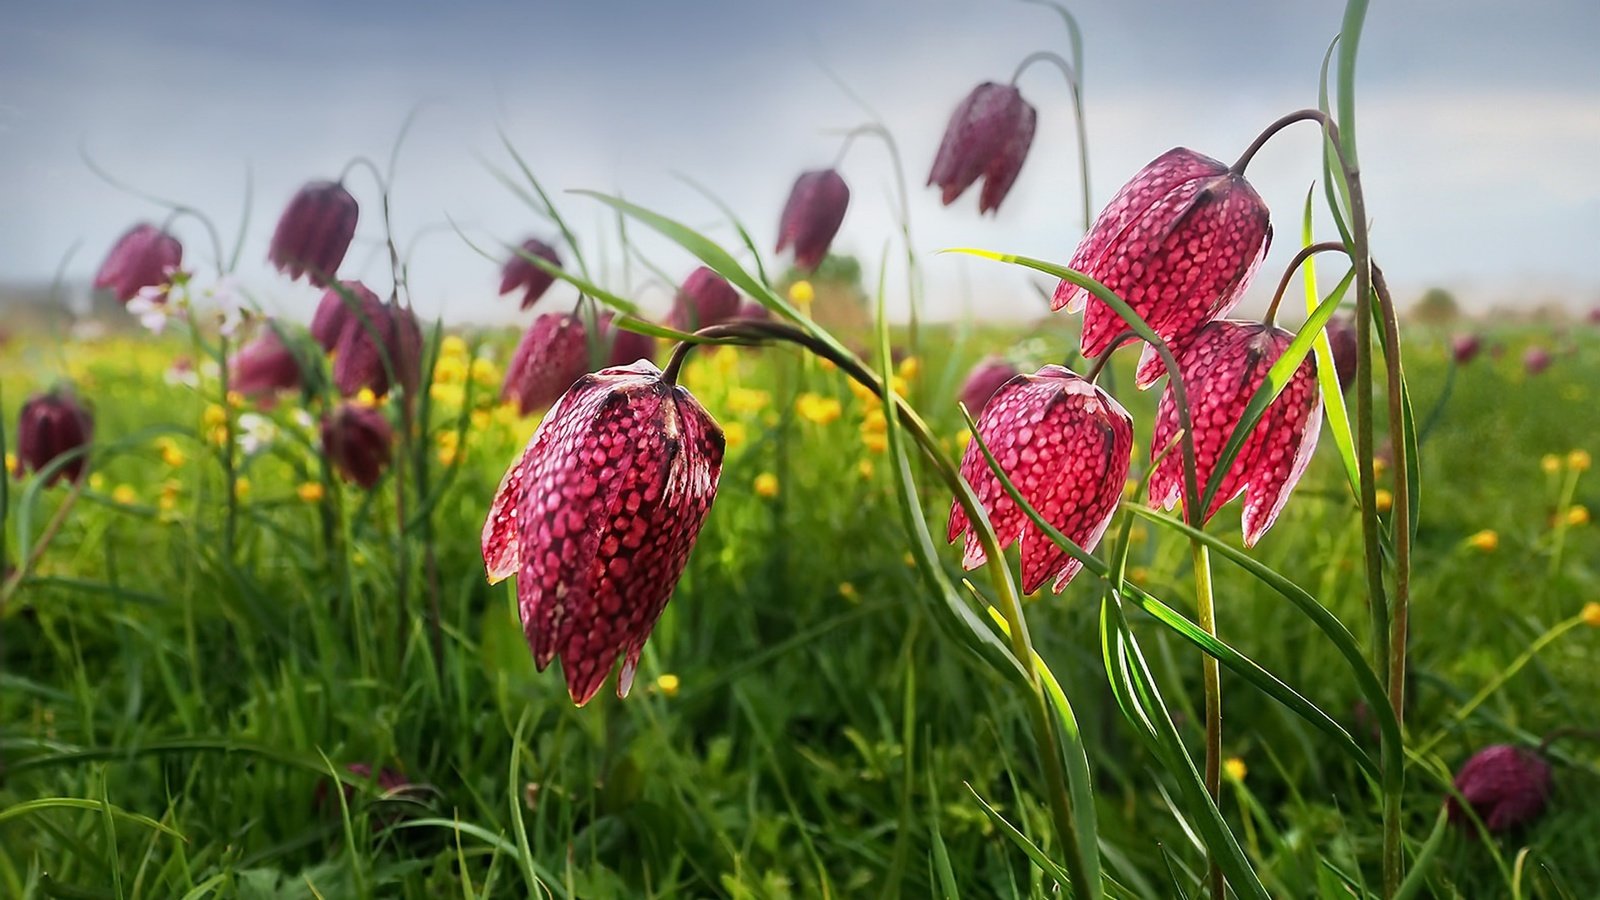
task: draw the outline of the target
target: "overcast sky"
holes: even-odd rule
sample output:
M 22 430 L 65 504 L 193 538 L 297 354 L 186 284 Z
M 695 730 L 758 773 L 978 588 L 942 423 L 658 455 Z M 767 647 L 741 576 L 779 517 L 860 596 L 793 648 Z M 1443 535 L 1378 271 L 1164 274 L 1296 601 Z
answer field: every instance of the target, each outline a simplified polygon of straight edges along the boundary
M 516 321 L 515 303 L 495 298 L 496 270 L 447 226 L 452 219 L 485 247 L 551 232 L 490 171 L 512 167 L 497 132 L 514 141 L 598 257 L 611 223 L 593 200 L 558 193 L 576 187 L 614 192 L 732 240 L 714 207 L 672 176 L 685 173 L 724 196 L 769 248 L 780 207 L 797 172 L 832 162 L 843 130 L 866 116 L 828 76 L 830 69 L 885 118 L 906 157 L 915 241 L 923 254 L 952 245 L 977 245 L 1066 261 L 1082 230 L 1069 96 L 1056 72 L 1036 66 L 1020 81 L 1039 113 L 1039 131 L 1021 175 L 998 217 L 977 217 L 975 190 L 947 210 L 923 183 L 950 110 L 980 80 L 1006 80 L 1018 60 L 1036 49 L 1066 50 L 1066 31 L 1052 10 L 1003 0 L 815 0 L 804 2 L 614 0 L 475 3 L 59 0 L 6 5 L 0 60 L 0 281 L 48 280 L 74 242 L 68 274 L 87 279 L 120 231 L 161 211 L 100 181 L 80 159 L 80 146 L 123 181 L 210 212 L 230 242 L 237 232 L 247 168 L 256 193 L 238 278 L 267 307 L 304 315 L 317 292 L 274 275 L 263 262 L 272 227 L 285 201 L 305 179 L 334 177 L 355 154 L 383 160 L 409 111 L 418 117 L 401 153 L 393 207 L 401 244 L 413 244 L 412 285 L 418 309 L 457 319 Z M 1600 300 L 1600 4 L 1592 0 L 1374 0 L 1361 48 L 1359 129 L 1376 253 L 1401 291 L 1445 284 L 1475 303 L 1542 300 L 1557 293 L 1584 307 Z M 1075 2 L 1086 37 L 1085 85 L 1095 208 L 1144 163 L 1176 144 L 1230 160 L 1278 114 L 1315 103 L 1318 62 L 1339 24 L 1340 4 L 1285 0 L 1126 2 Z M 1315 129 L 1302 124 L 1258 156 L 1249 175 L 1270 205 L 1280 237 L 1256 287 L 1268 290 L 1297 244 L 1300 204 L 1317 170 Z M 1023 273 L 981 261 L 925 256 L 929 302 L 943 315 L 1025 316 L 1040 309 Z M 871 277 L 894 224 L 893 170 L 880 146 L 859 141 L 841 166 L 854 197 L 835 249 L 860 255 Z M 359 172 L 348 183 L 362 204 L 361 225 L 344 272 L 388 290 L 375 186 Z M 679 277 L 693 266 L 685 253 L 636 233 L 648 257 Z M 202 230 L 179 222 L 190 260 L 205 266 L 212 255 Z M 666 301 L 634 268 L 635 291 L 658 308 Z

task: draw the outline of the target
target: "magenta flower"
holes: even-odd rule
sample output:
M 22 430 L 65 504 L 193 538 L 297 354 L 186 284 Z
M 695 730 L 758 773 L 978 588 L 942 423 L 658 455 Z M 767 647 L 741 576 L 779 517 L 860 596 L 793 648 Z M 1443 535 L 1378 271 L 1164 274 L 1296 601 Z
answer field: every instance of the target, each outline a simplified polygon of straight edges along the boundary
M 1326 332 L 1329 341 L 1337 377 L 1342 391 L 1347 391 L 1354 382 L 1357 368 L 1359 346 L 1357 332 L 1354 324 L 1348 317 L 1336 316 L 1327 321 Z
M 975 418 L 980 417 L 988 401 L 1002 386 L 1019 373 L 1015 366 L 1003 358 L 996 356 L 990 356 L 979 361 L 969 373 L 961 389 L 959 397 L 960 401 Z
M 596 693 L 620 655 L 623 659 L 617 694 L 628 694 L 642 648 L 670 597 L 715 495 L 725 446 L 721 428 L 684 388 L 665 382 L 654 364 L 643 362 L 584 375 L 551 409 L 519 458 L 506 474 L 489 511 L 482 535 L 483 555 L 491 584 L 516 573 L 519 607 L 527 641 L 540 671 L 559 655 L 571 698 L 582 706 Z
M 275 268 L 297 281 L 304 275 L 313 285 L 326 286 L 332 281 L 350 246 L 359 216 L 359 207 L 353 196 L 339 182 L 313 181 L 300 188 L 290 201 L 278 222 L 269 249 L 268 259 Z
M 606 367 L 624 366 L 640 360 L 654 361 L 657 350 L 657 343 L 655 338 L 649 335 L 616 327 L 613 323 L 614 317 L 610 312 L 600 316 L 600 329 L 603 342 L 609 347 Z
M 279 391 L 297 389 L 301 383 L 301 367 L 294 353 L 283 341 L 272 321 L 268 320 L 255 340 L 242 348 L 230 360 L 229 388 L 249 397 L 269 396 Z
M 1202 324 L 1226 314 L 1238 302 L 1271 242 L 1269 210 L 1248 182 L 1221 162 L 1183 148 L 1175 148 L 1152 161 L 1117 193 L 1079 244 L 1068 266 L 1095 278 L 1127 302 L 1163 340 L 1173 344 L 1174 354 Z M 1097 358 L 1126 327 L 1113 310 L 1070 282 L 1062 281 L 1054 293 L 1052 309 L 1074 312 L 1087 306 L 1081 340 L 1082 353 Z M 1162 372 L 1148 360 L 1140 368 L 1138 386 L 1149 386 Z
M 719 324 L 737 316 L 741 301 L 739 293 L 728 281 L 709 267 L 700 266 L 692 272 L 677 291 L 669 323 L 675 329 L 688 331 Z
M 1551 789 L 1551 772 L 1547 763 L 1535 752 L 1504 744 L 1488 746 L 1471 757 L 1455 776 L 1454 786 L 1466 803 L 1492 833 L 1504 832 L 1534 820 L 1544 811 Z M 1450 820 L 1465 826 L 1470 820 L 1460 801 L 1453 795 L 1446 800 Z
M 558 267 L 562 265 L 561 260 L 555 249 L 541 240 L 529 238 L 503 265 L 499 294 L 504 295 L 519 289 L 523 290 L 523 298 L 519 307 L 524 310 L 528 309 L 544 295 L 556 280 L 555 276 L 541 268 L 526 257 L 531 256 L 541 258 Z
M 794 247 L 794 261 L 797 268 L 806 271 L 813 271 L 826 256 L 832 241 L 839 229 L 848 206 L 850 191 L 842 177 L 833 169 L 806 171 L 796 181 L 780 217 L 779 236 L 775 251 L 780 253 L 790 246 Z
M 21 478 L 25 470 L 40 471 L 59 458 L 89 445 L 93 438 L 94 422 L 92 413 L 68 390 L 58 389 L 33 395 L 22 406 L 16 431 L 15 476 Z M 53 485 L 63 478 L 76 482 L 80 481 L 87 467 L 87 453 L 80 453 L 54 472 L 45 484 Z
M 1035 131 L 1036 110 L 1024 100 L 1015 86 L 986 82 L 977 87 L 960 102 L 950 119 L 926 184 L 940 186 L 943 204 L 949 206 L 981 176 L 984 182 L 979 201 L 980 214 L 996 210 L 1011 188 L 1027 155 Z
M 323 417 L 320 428 L 323 453 L 343 479 L 369 490 L 375 486 L 391 462 L 393 438 L 393 430 L 386 416 L 378 409 L 351 403 L 343 403 L 331 414 Z
M 1554 359 L 1547 349 L 1541 346 L 1532 346 L 1527 349 L 1523 357 L 1523 365 L 1528 375 L 1538 375 L 1548 369 Z
M 743 302 L 738 311 L 737 317 L 743 319 L 767 320 L 771 319 L 771 313 L 765 306 L 754 300 L 748 300 Z
M 1049 522 L 1088 552 L 1097 546 L 1117 507 L 1131 461 L 1132 419 L 1113 397 L 1064 367 L 1049 364 L 1033 375 L 1019 375 L 1009 380 L 991 397 L 978 423 L 978 435 L 1024 498 Z M 967 448 L 961 467 L 962 477 L 972 485 L 987 512 L 1002 548 L 1020 540 L 1023 591 L 1031 594 L 1052 577 L 1058 594 L 1080 569 L 1082 564 L 1054 545 L 1012 501 L 975 440 Z M 985 554 L 959 503 L 953 504 L 947 537 L 952 543 L 965 532 L 964 568 L 973 569 L 985 562 Z
M 310 332 L 315 342 L 326 351 L 333 351 L 344 331 L 346 324 L 357 319 L 352 309 L 352 305 L 359 307 L 371 320 L 376 321 L 381 314 L 377 309 L 383 304 L 379 297 L 361 282 L 352 280 L 338 282 L 343 292 L 331 284 L 321 298 L 313 316 Z M 354 300 L 354 305 L 344 295 L 349 294 Z
M 139 223 L 119 238 L 102 264 L 94 280 L 94 288 L 110 289 L 118 301 L 125 304 L 146 288 L 161 288 L 170 282 L 172 272 L 180 266 L 182 259 L 182 246 L 174 237 L 148 223 Z M 166 291 L 162 289 L 155 297 L 156 302 L 165 302 Z
M 520 412 L 525 415 L 550 406 L 588 370 L 589 360 L 586 331 L 580 319 L 570 314 L 547 313 L 537 317 L 525 333 L 515 351 L 507 372 L 501 395 L 504 401 L 516 403 Z
M 1480 352 L 1482 347 L 1481 339 L 1475 334 L 1459 334 L 1452 339 L 1452 355 L 1456 365 L 1464 365 L 1471 362 Z
M 366 387 L 379 397 L 388 393 L 395 381 L 409 393 L 415 392 L 419 384 L 423 338 L 418 320 L 410 309 L 391 303 L 367 304 L 363 298 L 361 316 L 351 314 L 343 324 L 334 352 L 333 381 L 343 397 L 352 397 Z
M 1293 339 L 1291 333 L 1262 323 L 1220 320 L 1206 324 L 1177 358 L 1192 418 L 1198 488 L 1203 491 L 1236 424 L 1270 369 Z M 1270 404 L 1242 446 L 1201 522 L 1208 521 L 1227 502 L 1244 492 L 1243 530 L 1245 546 L 1253 546 L 1276 519 L 1313 455 L 1321 424 L 1321 398 L 1316 379 L 1315 357 L 1307 355 L 1278 397 Z M 1150 502 L 1170 510 L 1181 500 L 1183 489 L 1182 449 L 1175 448 L 1154 468 L 1149 487 Z M 1153 460 L 1167 447 L 1179 429 L 1178 412 L 1170 383 L 1160 399 L 1151 448 Z

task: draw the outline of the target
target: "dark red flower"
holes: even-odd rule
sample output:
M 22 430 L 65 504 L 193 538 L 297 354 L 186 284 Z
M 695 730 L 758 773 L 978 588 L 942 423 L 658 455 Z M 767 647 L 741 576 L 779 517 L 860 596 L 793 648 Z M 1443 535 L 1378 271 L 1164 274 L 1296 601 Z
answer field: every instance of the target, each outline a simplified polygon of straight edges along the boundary
M 334 353 L 333 381 L 343 397 L 352 397 L 366 387 L 379 397 L 388 393 L 396 380 L 410 394 L 419 386 L 423 339 L 420 324 L 410 309 L 387 302 L 371 306 L 364 301 L 361 315 L 350 315 L 343 325 Z
M 1508 745 L 1490 745 L 1471 757 L 1455 776 L 1454 786 L 1466 803 L 1492 833 L 1504 832 L 1534 820 L 1544 811 L 1551 789 L 1551 772 L 1547 763 L 1535 752 Z M 1465 826 L 1470 820 L 1460 801 L 1453 795 L 1446 800 L 1450 820 Z
M 1342 391 L 1347 391 L 1354 382 L 1356 373 L 1359 347 L 1357 333 L 1354 323 L 1346 317 L 1336 316 L 1328 320 L 1326 332 L 1329 341 L 1337 377 Z
M 95 288 L 110 289 L 117 300 L 125 304 L 145 288 L 163 286 L 170 282 L 172 272 L 182 264 L 182 247 L 176 238 L 148 223 L 139 223 L 120 237 L 102 264 L 94 280 Z M 165 291 L 161 292 L 160 300 L 165 300 Z
M 1241 420 L 1248 403 L 1293 338 L 1287 331 L 1256 322 L 1220 320 L 1206 324 L 1177 358 L 1192 418 L 1198 487 L 1204 491 L 1236 423 Z M 1321 425 L 1321 396 L 1317 386 L 1315 357 L 1308 355 L 1257 423 L 1237 455 L 1201 522 L 1208 521 L 1225 503 L 1244 493 L 1243 532 L 1245 545 L 1253 546 L 1277 518 L 1314 452 Z M 1167 453 L 1151 475 L 1149 490 L 1151 503 L 1171 510 L 1183 497 L 1183 466 L 1180 448 Z M 1170 383 L 1162 394 L 1151 446 L 1153 459 L 1160 455 L 1179 430 L 1179 416 Z
M 538 317 L 528 328 L 515 351 L 507 372 L 501 395 L 503 400 L 516 403 L 520 412 L 525 415 L 550 406 L 588 370 L 589 351 L 585 329 L 580 319 L 570 314 L 546 313 Z
M 21 407 L 16 435 L 15 477 L 21 478 L 25 470 L 41 471 L 58 458 L 87 447 L 92 442 L 94 425 L 93 416 L 69 390 L 57 389 L 49 392 L 32 395 Z M 52 485 L 64 477 L 74 482 L 80 481 L 87 467 L 87 452 L 82 452 L 66 462 L 49 477 L 46 486 Z
M 649 335 L 616 327 L 613 314 L 607 313 L 600 317 L 600 327 L 602 338 L 608 348 L 606 367 L 611 367 L 627 365 L 640 360 L 654 361 L 657 350 L 657 343 L 655 338 Z
M 642 648 L 670 597 L 716 493 L 725 445 L 720 427 L 684 388 L 664 382 L 654 364 L 643 361 L 582 376 L 549 412 L 515 464 L 507 471 L 490 509 L 482 536 L 483 555 L 491 584 L 516 573 L 520 615 L 536 665 L 541 671 L 559 655 L 572 700 L 582 706 L 596 693 L 620 655 L 624 659 L 616 693 L 628 694 Z
M 1021 494 L 1045 519 L 1087 551 L 1095 549 L 1119 503 L 1131 460 L 1132 417 L 1107 393 L 1064 367 L 1049 364 L 1033 375 L 1019 375 L 1009 380 L 992 396 L 978 421 L 978 435 Z M 988 464 L 977 440 L 969 444 L 961 465 L 961 475 L 973 486 L 1003 547 L 1020 540 L 1023 591 L 1030 594 L 1054 576 L 1054 590 L 1059 593 L 1080 569 L 1082 564 L 1054 545 L 1014 503 Z M 960 504 L 953 504 L 947 537 L 952 543 L 965 532 L 964 568 L 973 569 L 985 562 L 984 552 Z
M 1530 375 L 1538 375 L 1545 371 L 1551 364 L 1553 359 L 1549 351 L 1541 346 L 1531 346 L 1524 352 L 1523 361 L 1525 371 Z
M 771 313 L 765 306 L 754 300 L 748 300 L 743 302 L 739 309 L 737 317 L 743 319 L 767 320 L 771 318 Z
M 545 294 L 556 280 L 555 276 L 541 268 L 526 257 L 531 256 L 541 258 L 558 267 L 562 265 L 561 260 L 555 249 L 542 241 L 530 238 L 523 243 L 518 250 L 503 266 L 499 294 L 504 295 L 519 289 L 524 290 L 520 308 L 526 310 Z
M 325 415 L 321 423 L 321 436 L 323 452 L 343 478 L 366 489 L 374 488 L 391 462 L 393 438 L 393 430 L 386 416 L 377 409 L 353 403 L 343 403 L 330 415 Z
M 270 245 L 268 258 L 274 267 L 296 280 L 304 276 L 313 284 L 324 287 L 332 281 L 349 248 L 359 218 L 359 207 L 354 197 L 339 182 L 313 181 L 300 188 L 292 198 L 278 222 Z
M 848 205 L 850 192 L 842 177 L 833 169 L 806 171 L 795 182 L 780 218 L 779 237 L 775 252 L 780 252 L 793 245 L 795 266 L 804 271 L 814 270 L 824 258 L 841 224 Z
M 1027 155 L 1035 131 L 1036 110 L 1024 100 L 1015 86 L 986 82 L 977 87 L 961 101 L 950 119 L 926 184 L 941 187 L 943 204 L 948 206 L 981 176 L 984 182 L 979 201 L 980 214 L 997 209 L 1011 188 Z
M 383 303 L 376 294 L 359 281 L 340 281 L 338 287 L 329 286 L 323 295 L 314 314 L 310 329 L 313 339 L 326 351 L 333 351 L 343 333 L 347 323 L 357 318 L 353 309 L 358 308 L 375 322 L 381 314 L 378 309 Z
M 1478 355 L 1482 347 L 1481 340 L 1477 334 L 1459 334 L 1454 337 L 1452 343 L 1452 355 L 1456 364 L 1461 365 L 1469 363 Z
M 989 399 L 1005 384 L 1019 373 L 1015 366 L 1003 358 L 991 355 L 979 361 L 968 374 L 961 390 L 959 399 L 975 418 L 980 417 Z
M 1247 181 L 1221 162 L 1183 148 L 1172 149 L 1149 164 L 1118 192 L 1079 244 L 1068 266 L 1095 278 L 1127 302 L 1163 340 L 1173 344 L 1174 354 L 1202 324 L 1226 314 L 1239 300 L 1269 246 L 1272 232 L 1267 207 Z M 1083 355 L 1097 358 L 1127 326 L 1112 309 L 1070 282 L 1061 281 L 1052 300 L 1052 309 L 1076 311 L 1087 305 L 1081 341 Z M 1141 366 L 1137 384 L 1145 388 L 1162 374 L 1149 356 Z
M 738 315 L 741 299 L 736 289 L 724 278 L 709 267 L 700 266 L 691 273 L 677 292 L 669 323 L 675 330 L 690 331 L 722 323 Z
M 265 322 L 257 338 L 239 350 L 230 361 L 229 388 L 247 396 L 256 397 L 270 395 L 278 391 L 297 389 L 301 383 L 301 370 L 299 362 L 291 349 L 285 345 L 271 319 Z

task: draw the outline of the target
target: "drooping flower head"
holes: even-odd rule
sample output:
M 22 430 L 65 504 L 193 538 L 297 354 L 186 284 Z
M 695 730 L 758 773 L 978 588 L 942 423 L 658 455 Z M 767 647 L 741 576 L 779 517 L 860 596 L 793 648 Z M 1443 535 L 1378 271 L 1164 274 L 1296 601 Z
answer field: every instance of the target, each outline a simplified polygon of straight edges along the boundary
M 524 292 L 520 308 L 526 310 L 541 298 L 554 283 L 556 277 L 526 258 L 530 256 L 541 258 L 558 267 L 562 264 L 558 253 L 552 246 L 538 239 L 530 238 L 503 265 L 499 294 L 504 295 L 520 289 Z
M 1092 551 L 1099 542 L 1119 502 L 1131 460 L 1132 419 L 1120 404 L 1104 391 L 1064 367 L 1049 364 L 1032 375 L 1019 375 L 1006 382 L 990 399 L 978 421 L 978 434 L 1023 497 L 1050 523 L 1085 550 Z M 1081 568 L 1081 563 L 1053 544 L 1014 503 L 990 467 L 976 439 L 967 448 L 961 467 L 962 477 L 971 484 L 984 507 L 1002 547 L 1020 540 L 1023 591 L 1030 594 L 1054 576 L 1054 589 L 1059 593 Z M 985 553 L 960 504 L 953 504 L 947 537 L 952 543 L 965 532 L 964 568 L 971 569 L 984 563 Z
M 254 341 L 240 349 L 230 360 L 229 388 L 251 398 L 269 396 L 279 391 L 297 389 L 301 383 L 301 368 L 295 354 L 283 341 L 272 321 L 267 320 Z
M 1005 384 L 1019 373 L 1014 365 L 1002 357 L 990 356 L 979 361 L 968 374 L 960 392 L 959 399 L 975 418 L 980 416 L 991 397 Z
M 94 417 L 69 390 L 58 389 L 31 396 L 21 407 L 16 435 L 16 449 L 15 476 L 20 478 L 26 470 L 41 471 L 58 458 L 86 447 L 93 440 Z M 81 453 L 58 468 L 49 479 L 46 486 L 52 485 L 64 478 L 74 482 L 80 481 L 87 467 L 87 456 Z
M 1174 345 L 1175 354 L 1202 324 L 1226 314 L 1241 297 L 1271 242 L 1268 208 L 1244 177 L 1220 162 L 1184 148 L 1174 148 L 1150 163 L 1118 191 L 1078 246 L 1068 266 L 1100 281 L 1129 304 L 1163 340 Z M 1067 280 L 1056 289 L 1051 308 L 1076 311 L 1087 306 L 1081 340 L 1083 355 L 1097 358 L 1126 327 L 1111 308 Z M 1153 383 L 1162 371 L 1147 358 L 1137 381 L 1141 388 Z
M 1524 370 L 1530 375 L 1538 375 L 1548 369 L 1554 359 L 1545 347 L 1536 345 L 1528 348 L 1525 352 L 1523 358 Z
M 1551 772 L 1547 763 L 1534 751 L 1503 744 L 1488 746 L 1471 757 L 1457 773 L 1454 782 L 1455 788 L 1491 833 L 1500 833 L 1533 821 L 1544 811 L 1551 788 Z M 1470 821 L 1460 801 L 1453 795 L 1446 800 L 1450 820 L 1464 826 Z
M 623 662 L 616 693 L 627 695 L 642 648 L 670 597 L 714 497 L 724 452 L 722 429 L 684 388 L 664 382 L 654 364 L 643 362 L 584 375 L 551 409 L 519 458 L 505 476 L 490 509 L 481 541 L 490 583 L 516 573 L 520 615 L 535 663 L 541 671 L 559 656 L 572 700 L 582 706 L 596 693 L 620 656 Z
M 94 281 L 95 288 L 109 289 L 120 303 L 126 304 L 146 288 L 158 288 L 169 283 L 172 272 L 182 264 L 182 247 L 176 238 L 148 223 L 141 223 L 134 226 L 119 238 L 100 267 Z M 163 302 L 167 293 L 163 290 L 151 294 L 156 302 Z
M 364 300 L 360 315 L 351 313 L 343 324 L 334 351 L 333 381 L 343 397 L 352 397 L 366 387 L 379 397 L 384 396 L 396 382 L 409 393 L 413 393 L 419 385 L 423 339 L 420 324 L 411 309 L 391 303 L 368 304 Z
M 300 188 L 292 198 L 279 220 L 270 245 L 268 259 L 274 267 L 295 281 L 304 276 L 313 285 L 326 286 L 335 277 L 352 241 L 359 216 L 359 207 L 354 197 L 339 182 L 313 181 Z
M 1018 175 L 1033 139 L 1036 122 L 1036 110 L 1024 100 L 1015 86 L 986 82 L 979 85 L 960 102 L 950 119 L 926 184 L 940 186 L 943 204 L 948 206 L 980 177 L 985 178 L 979 201 L 980 214 L 998 209 Z
M 1357 368 L 1359 346 L 1356 328 L 1351 320 L 1342 316 L 1335 316 L 1327 321 L 1326 332 L 1329 341 L 1337 377 L 1342 391 L 1347 391 L 1354 382 Z
M 720 324 L 738 315 L 741 301 L 738 291 L 724 278 L 709 267 L 700 266 L 690 274 L 676 293 L 669 324 L 678 330 L 689 331 Z
M 806 171 L 795 182 L 780 218 L 779 237 L 775 251 L 779 253 L 793 245 L 795 266 L 804 271 L 813 271 L 826 256 L 832 241 L 839 229 L 848 206 L 850 191 L 842 177 L 833 169 Z
M 1287 331 L 1261 323 L 1220 320 L 1206 324 L 1177 358 L 1192 418 L 1197 481 L 1200 491 L 1207 485 L 1236 423 L 1241 419 L 1248 403 L 1293 338 Z M 1315 357 L 1308 355 L 1247 437 L 1200 522 L 1208 521 L 1223 505 L 1244 493 L 1243 530 L 1245 545 L 1253 546 L 1277 518 L 1313 454 L 1321 426 L 1321 396 L 1317 386 Z M 1174 448 L 1152 472 L 1149 488 L 1151 502 L 1171 510 L 1183 497 L 1183 466 L 1181 449 Z M 1152 460 L 1160 455 L 1178 432 L 1180 419 L 1170 383 L 1161 397 L 1152 443 Z
M 640 360 L 654 361 L 657 350 L 657 343 L 655 338 L 649 335 L 617 327 L 614 323 L 614 315 L 606 312 L 599 319 L 602 339 L 609 348 L 606 367 L 624 366 Z
M 587 371 L 589 359 L 586 331 L 580 318 L 569 314 L 545 313 L 534 320 L 517 346 L 507 370 L 501 396 L 504 401 L 516 403 L 520 412 L 525 415 L 549 407 Z
M 330 285 L 321 298 L 315 311 L 310 327 L 310 333 L 318 345 L 330 352 L 334 350 L 348 323 L 357 318 L 354 311 L 357 307 L 374 321 L 382 314 L 377 310 L 382 304 L 380 298 L 360 281 L 347 280 L 339 282 L 338 287 Z
M 386 416 L 379 409 L 352 403 L 342 403 L 332 414 L 324 416 L 320 428 L 323 453 L 344 479 L 369 490 L 376 485 L 392 459 L 393 430 Z
M 1456 335 L 1452 340 L 1452 354 L 1454 361 L 1457 365 L 1464 365 L 1472 361 L 1481 352 L 1482 344 L 1480 337 L 1475 334 L 1466 333 Z

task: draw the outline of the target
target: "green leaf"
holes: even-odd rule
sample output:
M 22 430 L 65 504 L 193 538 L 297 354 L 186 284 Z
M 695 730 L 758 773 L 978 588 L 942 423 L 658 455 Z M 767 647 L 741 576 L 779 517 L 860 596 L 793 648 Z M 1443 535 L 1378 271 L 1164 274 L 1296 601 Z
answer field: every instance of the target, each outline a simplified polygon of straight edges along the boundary
M 1071 883 L 1066 872 L 1025 835 L 1013 825 L 982 797 L 969 782 L 962 782 L 977 800 L 990 820 L 1049 877 L 1063 887 L 1068 887 Z
M 148 816 L 132 812 L 99 800 L 69 797 L 48 797 L 15 803 L 0 811 L 0 822 L 53 809 L 73 809 L 101 813 L 112 818 L 141 825 L 183 840 L 188 840 L 180 832 Z
M 1353 495 L 1359 495 L 1359 471 L 1348 414 L 1332 353 L 1331 345 L 1325 330 L 1318 334 L 1315 344 L 1318 380 L 1324 404 L 1324 413 L 1333 441 L 1342 461 Z M 1305 260 L 1302 272 L 1305 286 L 1305 306 L 1308 314 L 1313 313 L 1319 304 L 1314 257 L 1309 257 Z M 1302 221 L 1302 246 L 1310 246 L 1314 241 L 1312 221 L 1312 197 L 1308 190 Z

